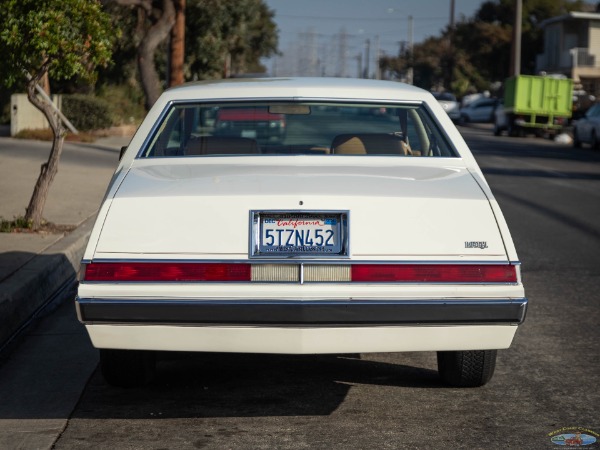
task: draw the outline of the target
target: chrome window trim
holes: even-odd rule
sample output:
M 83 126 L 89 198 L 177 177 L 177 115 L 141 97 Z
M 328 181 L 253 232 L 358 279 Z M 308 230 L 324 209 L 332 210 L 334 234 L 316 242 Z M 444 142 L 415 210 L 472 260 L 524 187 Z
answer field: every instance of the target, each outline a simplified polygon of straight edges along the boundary
M 243 97 L 241 98 L 209 98 L 177 100 L 172 100 L 167 103 L 152 126 L 139 149 L 134 159 L 147 159 L 142 154 L 147 151 L 150 144 L 153 140 L 157 131 L 167 115 L 173 107 L 189 104 L 232 103 L 271 102 L 275 103 L 294 102 L 312 102 L 327 103 L 352 104 L 356 103 L 378 105 L 402 105 L 422 107 L 427 110 L 429 117 L 435 124 L 440 134 L 444 137 L 446 145 L 456 154 L 453 156 L 436 156 L 435 159 L 444 158 L 453 159 L 463 159 L 453 142 L 446 133 L 443 126 L 437 121 L 436 116 L 426 102 L 421 100 L 376 99 L 315 97 Z M 210 157 L 239 157 L 239 155 L 210 155 Z M 165 158 L 169 159 L 178 158 L 189 158 L 189 156 L 170 156 Z M 372 157 L 390 157 L 385 155 L 369 155 Z M 258 157 L 266 155 L 244 155 L 242 156 Z M 299 156 L 297 155 L 275 155 L 278 156 Z

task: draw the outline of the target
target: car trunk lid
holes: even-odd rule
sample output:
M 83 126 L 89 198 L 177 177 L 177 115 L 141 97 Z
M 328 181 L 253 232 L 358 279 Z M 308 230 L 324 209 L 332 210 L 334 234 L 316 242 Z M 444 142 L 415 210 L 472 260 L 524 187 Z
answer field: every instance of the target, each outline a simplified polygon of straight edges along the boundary
M 127 258 L 174 259 L 247 258 L 249 251 L 250 211 L 349 211 L 349 257 L 360 260 L 399 260 L 422 261 L 453 260 L 507 260 L 504 243 L 488 199 L 460 160 L 440 159 L 415 160 L 384 157 L 377 158 L 294 156 L 280 157 L 204 158 L 137 161 L 126 176 L 111 202 L 96 248 L 94 258 Z

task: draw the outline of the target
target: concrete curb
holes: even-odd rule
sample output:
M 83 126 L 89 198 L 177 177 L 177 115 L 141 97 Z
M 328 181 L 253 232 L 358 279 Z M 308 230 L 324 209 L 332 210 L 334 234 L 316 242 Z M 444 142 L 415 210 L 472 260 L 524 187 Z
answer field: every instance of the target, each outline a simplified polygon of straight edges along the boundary
M 96 214 L 82 222 L 79 227 L 34 257 L 10 277 L 2 282 L 2 292 L 0 292 L 0 351 L 5 348 L 60 291 L 76 280 L 78 268 L 95 220 Z

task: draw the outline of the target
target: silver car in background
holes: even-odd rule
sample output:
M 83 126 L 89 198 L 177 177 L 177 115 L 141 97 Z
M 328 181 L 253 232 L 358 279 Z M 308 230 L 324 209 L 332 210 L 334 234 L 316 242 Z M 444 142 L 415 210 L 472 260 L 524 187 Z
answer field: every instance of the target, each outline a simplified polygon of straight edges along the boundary
M 450 119 L 456 122 L 460 119 L 460 104 L 454 95 L 450 93 L 446 92 L 432 92 L 432 94 L 448 115 Z
M 494 122 L 494 113 L 499 103 L 498 99 L 485 97 L 482 97 L 470 103 L 466 106 L 460 109 L 459 114 L 459 123 L 468 123 L 472 122 L 477 123 L 490 123 Z

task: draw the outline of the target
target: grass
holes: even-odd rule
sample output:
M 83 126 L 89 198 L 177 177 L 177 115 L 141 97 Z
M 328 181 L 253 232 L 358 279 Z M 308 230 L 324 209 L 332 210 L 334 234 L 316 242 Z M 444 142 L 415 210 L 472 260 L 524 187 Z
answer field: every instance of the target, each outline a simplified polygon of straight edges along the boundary
M 7 220 L 0 217 L 0 233 L 32 233 L 55 234 L 67 234 L 74 230 L 77 227 L 74 225 L 69 225 L 57 224 L 43 220 L 42 221 L 39 228 L 35 230 L 33 229 L 31 221 L 27 221 L 24 217 L 20 216 L 15 218 L 12 220 Z
M 27 139 L 47 141 L 53 141 L 53 134 L 51 129 L 47 128 L 48 129 L 27 129 L 19 131 L 14 137 L 20 139 Z M 84 142 L 89 143 L 94 142 L 98 137 L 90 133 L 85 132 L 81 132 L 77 135 L 70 133 L 67 134 L 65 140 L 71 142 Z
M 0 217 L 0 232 L 7 233 L 18 231 L 28 230 L 28 231 L 32 229 L 32 225 L 31 221 L 26 220 L 24 217 L 20 216 L 21 217 L 16 217 L 12 220 L 6 220 Z

